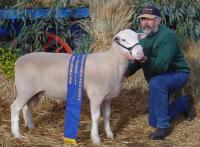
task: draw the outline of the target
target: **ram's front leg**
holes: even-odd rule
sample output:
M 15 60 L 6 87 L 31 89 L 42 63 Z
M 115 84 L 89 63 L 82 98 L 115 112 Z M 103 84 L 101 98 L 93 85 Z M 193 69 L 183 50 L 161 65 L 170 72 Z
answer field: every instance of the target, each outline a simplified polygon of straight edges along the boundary
M 94 100 L 92 100 L 91 102 L 90 100 L 90 104 L 91 114 L 92 121 L 91 136 L 90 134 L 93 143 L 95 144 L 99 144 L 101 140 L 98 133 L 98 123 L 100 116 L 100 108 L 101 104 Z

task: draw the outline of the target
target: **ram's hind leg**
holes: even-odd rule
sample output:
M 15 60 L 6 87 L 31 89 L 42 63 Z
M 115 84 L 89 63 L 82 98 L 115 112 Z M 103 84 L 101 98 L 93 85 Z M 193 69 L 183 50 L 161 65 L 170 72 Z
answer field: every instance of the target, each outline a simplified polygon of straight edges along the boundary
M 108 138 L 113 138 L 113 134 L 110 126 L 110 115 L 111 111 L 110 106 L 111 101 L 110 100 L 106 100 L 105 102 L 104 100 L 102 107 L 104 119 L 104 127 L 106 134 Z
M 37 94 L 31 98 L 32 99 L 28 101 L 27 105 L 24 106 L 23 111 L 23 115 L 25 123 L 25 126 L 30 129 L 33 129 L 35 127 L 32 119 L 32 111 L 33 107 L 37 106 L 37 105 L 39 102 L 39 97 L 38 95 L 40 94 Z
M 28 92 L 20 93 L 20 91 L 17 95 L 17 96 L 15 100 L 11 106 L 11 131 L 16 138 L 20 138 L 21 136 L 20 130 L 19 127 L 19 114 L 22 109 L 27 103 L 31 97 L 34 95 L 28 94 L 26 93 Z

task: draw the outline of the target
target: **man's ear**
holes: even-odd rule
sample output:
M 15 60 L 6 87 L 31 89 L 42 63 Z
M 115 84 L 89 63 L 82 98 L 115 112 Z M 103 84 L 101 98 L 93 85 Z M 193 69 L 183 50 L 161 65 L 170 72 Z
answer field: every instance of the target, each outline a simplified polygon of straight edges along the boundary
M 142 33 L 138 33 L 138 38 L 139 40 L 144 39 L 147 35 L 148 34 Z

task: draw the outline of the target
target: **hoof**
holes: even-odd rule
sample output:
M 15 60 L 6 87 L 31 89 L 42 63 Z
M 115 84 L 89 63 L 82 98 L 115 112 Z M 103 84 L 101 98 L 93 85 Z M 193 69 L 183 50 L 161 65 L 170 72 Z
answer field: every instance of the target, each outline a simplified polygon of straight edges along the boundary
M 19 133 L 13 133 L 15 138 L 18 139 L 22 138 L 22 135 Z
M 95 136 L 91 136 L 92 142 L 94 144 L 99 145 L 101 141 L 100 137 Z
M 107 138 L 113 139 L 114 137 L 113 133 L 112 132 L 108 132 L 107 134 L 106 132 Z
M 25 126 L 29 129 L 34 129 L 35 127 L 35 125 L 34 124 L 30 124 Z

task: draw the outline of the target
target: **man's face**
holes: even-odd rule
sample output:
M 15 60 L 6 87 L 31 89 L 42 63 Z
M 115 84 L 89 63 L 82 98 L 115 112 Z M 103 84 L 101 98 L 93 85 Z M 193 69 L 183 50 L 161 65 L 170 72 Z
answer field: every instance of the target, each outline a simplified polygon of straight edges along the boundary
M 148 35 L 150 35 L 156 32 L 157 32 L 159 24 L 160 24 L 160 20 L 159 20 L 156 18 L 149 18 L 144 17 L 140 18 L 140 26 L 144 33 Z

